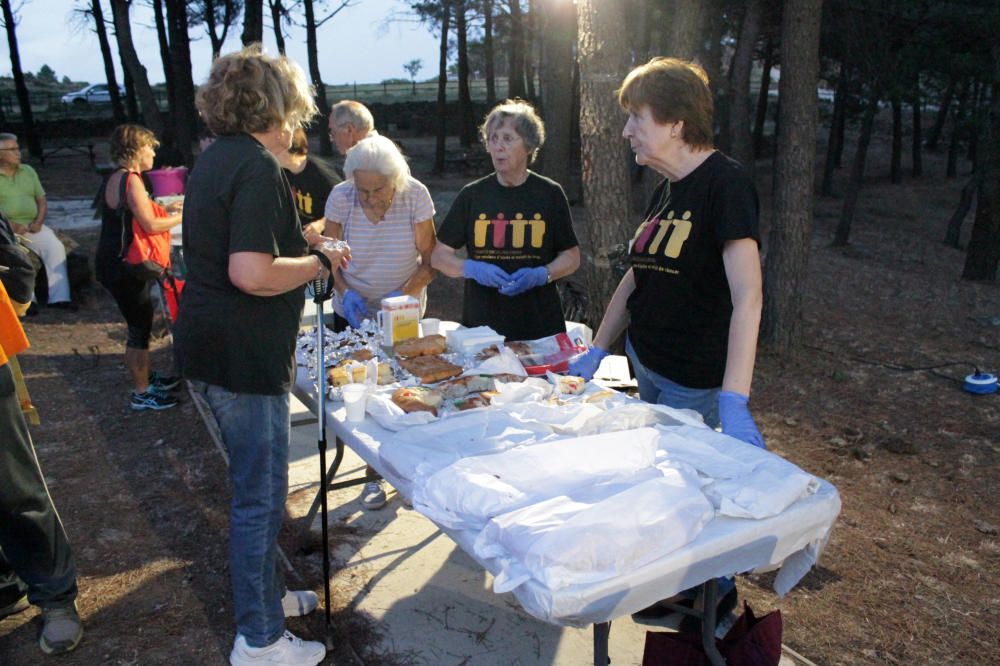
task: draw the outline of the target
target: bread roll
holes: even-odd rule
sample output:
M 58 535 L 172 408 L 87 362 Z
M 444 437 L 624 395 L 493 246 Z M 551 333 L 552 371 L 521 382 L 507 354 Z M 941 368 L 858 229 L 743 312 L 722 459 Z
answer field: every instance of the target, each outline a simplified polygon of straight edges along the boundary
M 406 412 L 427 411 L 437 416 L 437 410 L 443 401 L 441 393 L 428 387 L 419 387 L 404 387 L 396 390 L 391 397 L 392 401 Z

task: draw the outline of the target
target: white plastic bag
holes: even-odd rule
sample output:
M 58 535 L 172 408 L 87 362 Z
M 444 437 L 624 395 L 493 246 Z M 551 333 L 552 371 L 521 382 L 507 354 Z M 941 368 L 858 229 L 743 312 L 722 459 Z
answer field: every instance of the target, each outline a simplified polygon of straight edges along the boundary
M 665 469 L 654 471 L 646 481 L 633 481 L 623 489 L 620 484 L 610 484 L 573 497 L 561 496 L 501 515 L 489 521 L 474 542 L 477 556 L 498 558 L 501 570 L 494 582 L 493 591 L 500 593 L 512 590 L 531 577 L 553 590 L 572 585 L 592 583 L 616 576 L 627 575 L 640 567 L 684 546 L 695 538 L 715 514 L 712 505 L 699 490 L 699 482 L 693 470 Z
M 556 496 L 570 493 L 575 490 L 633 474 L 654 464 L 658 433 L 655 429 L 643 428 L 638 430 L 554 441 L 519 447 L 497 454 L 462 459 L 432 475 L 422 484 L 416 486 L 413 499 L 415 507 L 434 521 L 451 528 L 479 529 L 494 516 Z

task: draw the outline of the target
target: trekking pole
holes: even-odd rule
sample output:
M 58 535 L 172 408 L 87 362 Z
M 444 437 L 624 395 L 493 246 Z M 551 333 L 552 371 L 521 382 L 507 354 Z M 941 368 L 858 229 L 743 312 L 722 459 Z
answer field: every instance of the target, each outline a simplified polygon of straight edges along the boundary
M 318 391 L 317 411 L 318 425 L 318 445 L 320 460 L 321 521 L 323 556 L 322 563 L 324 583 L 325 630 L 325 644 L 328 651 L 333 649 L 331 621 L 330 586 L 330 572 L 327 495 L 328 491 L 326 457 L 327 444 L 326 433 L 326 380 L 324 346 L 324 332 L 325 326 L 323 310 L 323 302 L 331 297 L 334 282 L 331 274 L 326 283 L 320 278 L 313 280 L 314 300 L 316 307 L 316 360 Z

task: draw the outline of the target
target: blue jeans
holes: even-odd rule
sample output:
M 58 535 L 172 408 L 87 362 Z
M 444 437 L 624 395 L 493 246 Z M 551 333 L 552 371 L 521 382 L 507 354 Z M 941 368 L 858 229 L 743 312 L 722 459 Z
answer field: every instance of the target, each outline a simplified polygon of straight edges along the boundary
M 640 397 L 645 402 L 664 405 L 674 408 L 691 409 L 701 414 L 709 427 L 715 428 L 719 425 L 718 398 L 721 388 L 700 389 L 685 387 L 645 367 L 639 360 L 629 340 L 626 338 L 626 353 L 631 361 L 638 385 Z
M 229 563 L 237 630 L 251 647 L 264 647 L 278 640 L 283 634 L 285 623 L 281 601 L 286 591 L 278 552 L 277 539 L 283 520 L 288 489 L 288 454 L 290 434 L 289 396 L 234 393 L 216 385 L 194 382 L 195 390 L 204 396 L 215 417 L 228 453 L 232 498 L 230 519 Z
M 665 405 L 674 408 L 691 409 L 701 414 L 708 427 L 717 428 L 720 424 L 718 409 L 718 398 L 721 388 L 700 389 L 685 387 L 647 368 L 640 362 L 630 342 L 626 337 L 626 353 L 631 361 L 638 385 L 641 399 L 646 402 Z M 719 600 L 735 587 L 735 581 L 733 577 L 717 578 Z M 694 600 L 699 589 L 695 587 L 681 592 L 683 596 Z

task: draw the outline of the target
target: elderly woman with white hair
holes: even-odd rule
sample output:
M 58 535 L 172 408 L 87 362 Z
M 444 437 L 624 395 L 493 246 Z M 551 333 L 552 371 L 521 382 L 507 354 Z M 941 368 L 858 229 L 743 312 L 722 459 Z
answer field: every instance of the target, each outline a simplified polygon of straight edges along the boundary
M 374 135 L 362 140 L 347 151 L 344 168 L 346 180 L 330 192 L 325 211 L 327 236 L 348 241 L 352 252 L 351 266 L 335 272 L 334 327 L 338 332 L 350 327 L 357 328 L 369 314 L 379 308 L 381 298 L 406 294 L 419 298 L 422 313 L 426 304 L 426 287 L 435 275 L 430 260 L 436 241 L 433 219 L 434 205 L 427 188 L 412 176 L 406 160 L 395 143 L 385 137 Z M 361 502 L 366 509 L 379 509 L 387 502 L 382 480 L 370 466 L 366 469 L 369 480 L 362 489 Z
M 434 205 L 427 188 L 412 176 L 406 160 L 395 143 L 384 137 L 375 135 L 362 140 L 347 152 L 344 168 L 346 180 L 331 191 L 325 210 L 327 236 L 348 241 L 352 252 L 352 261 L 349 267 L 336 272 L 335 330 L 340 331 L 349 326 L 357 328 L 366 317 L 380 307 L 380 301 L 383 297 L 407 294 L 420 299 L 422 312 L 426 304 L 426 288 L 434 275 L 430 260 L 436 241 L 433 219 Z

